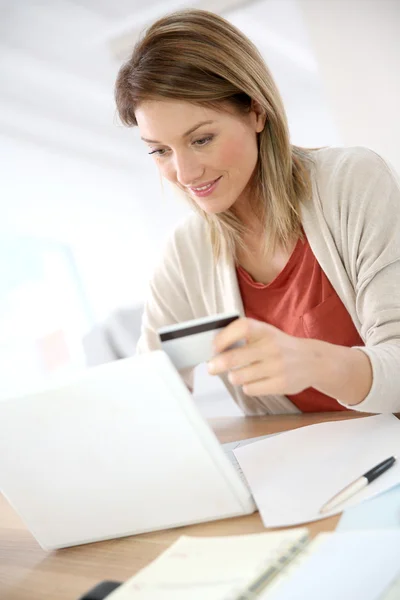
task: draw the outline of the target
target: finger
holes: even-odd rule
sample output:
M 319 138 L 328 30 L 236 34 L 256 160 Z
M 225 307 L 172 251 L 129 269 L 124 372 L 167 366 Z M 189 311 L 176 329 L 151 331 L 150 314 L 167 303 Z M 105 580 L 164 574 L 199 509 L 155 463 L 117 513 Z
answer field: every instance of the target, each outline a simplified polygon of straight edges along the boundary
M 269 375 L 267 371 L 267 365 L 263 362 L 260 361 L 234 370 L 229 372 L 228 377 L 229 381 L 234 385 L 245 385 L 265 379 L 269 379 Z
M 254 362 L 258 362 L 262 358 L 267 355 L 267 351 L 265 347 L 261 347 L 257 342 L 253 342 L 240 347 L 225 351 L 214 357 L 208 363 L 208 369 L 209 373 L 214 375 L 222 373 L 248 365 Z
M 256 338 L 261 337 L 263 329 L 265 334 L 270 326 L 265 323 L 257 321 L 253 319 L 241 318 L 234 321 L 226 327 L 215 337 L 213 345 L 216 353 L 222 352 L 228 347 L 241 340 L 249 341 Z
M 271 378 L 266 378 L 251 382 L 243 385 L 242 389 L 245 394 L 249 396 L 277 395 L 288 393 L 287 390 L 285 391 L 282 380 L 277 377 Z

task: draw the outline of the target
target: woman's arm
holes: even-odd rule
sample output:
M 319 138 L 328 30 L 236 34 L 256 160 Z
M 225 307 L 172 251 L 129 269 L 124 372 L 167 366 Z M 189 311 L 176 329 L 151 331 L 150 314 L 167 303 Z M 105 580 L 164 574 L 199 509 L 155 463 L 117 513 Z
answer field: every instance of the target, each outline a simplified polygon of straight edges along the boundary
M 244 393 L 251 395 L 295 394 L 309 387 L 315 387 L 343 404 L 363 412 L 400 412 L 400 187 L 396 176 L 379 156 L 368 150 L 362 150 L 347 170 L 335 176 L 346 180 L 336 206 L 331 208 L 337 212 L 338 223 L 331 224 L 334 231 L 341 227 L 347 230 L 340 242 L 347 247 L 346 254 L 348 273 L 354 274 L 355 308 L 361 327 L 361 334 L 366 346 L 349 348 L 320 341 L 295 338 L 267 324 L 249 319 L 242 319 L 232 324 L 218 335 L 216 351 L 223 353 L 210 364 L 210 372 L 214 374 L 230 371 L 229 378 L 234 385 L 242 385 Z M 246 346 L 224 353 L 225 348 L 241 339 L 246 339 Z
M 354 169 L 354 173 L 345 198 L 341 198 L 342 210 L 347 217 L 347 234 L 351 271 L 356 274 L 355 283 L 355 304 L 358 317 L 361 324 L 361 335 L 365 343 L 358 351 L 368 357 L 371 368 L 371 377 L 370 388 L 366 396 L 354 405 L 354 409 L 366 412 L 400 412 L 400 180 L 393 170 L 378 154 L 365 149 L 363 159 L 359 167 Z M 364 372 L 357 360 L 353 382 L 357 387 L 357 374 Z M 338 399 L 344 404 L 348 403 L 344 400 Z
M 252 319 L 242 318 L 229 325 L 215 338 L 215 349 L 218 354 L 209 364 L 209 373 L 218 374 L 229 371 L 228 378 L 232 384 L 243 386 L 243 390 L 247 395 L 296 394 L 309 387 L 313 387 L 345 404 L 354 405 L 361 402 L 369 393 L 372 383 L 372 370 L 368 356 L 358 349 L 345 347 L 317 340 L 294 337 L 266 323 Z M 245 344 L 232 350 L 225 350 L 240 340 L 246 340 Z
M 314 381 L 312 387 L 325 394 L 336 399 L 341 403 L 351 406 L 357 405 L 365 399 L 369 393 L 372 385 L 372 368 L 371 363 L 367 355 L 359 349 L 340 346 L 317 340 L 303 340 L 305 353 L 309 360 L 311 377 Z

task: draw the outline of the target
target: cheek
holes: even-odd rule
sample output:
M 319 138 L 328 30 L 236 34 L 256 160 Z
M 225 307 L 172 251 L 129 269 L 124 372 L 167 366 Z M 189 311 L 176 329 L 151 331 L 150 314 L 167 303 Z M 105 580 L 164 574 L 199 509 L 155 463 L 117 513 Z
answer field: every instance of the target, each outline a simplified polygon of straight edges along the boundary
M 161 175 L 166 179 L 170 181 L 175 181 L 175 177 L 173 169 L 171 163 L 166 160 L 164 161 L 161 159 L 155 159 L 156 166 L 158 169 Z
M 252 171 L 255 165 L 258 153 L 256 141 L 245 136 L 229 141 L 220 152 L 221 168 L 226 169 L 244 176 L 248 176 L 248 171 Z

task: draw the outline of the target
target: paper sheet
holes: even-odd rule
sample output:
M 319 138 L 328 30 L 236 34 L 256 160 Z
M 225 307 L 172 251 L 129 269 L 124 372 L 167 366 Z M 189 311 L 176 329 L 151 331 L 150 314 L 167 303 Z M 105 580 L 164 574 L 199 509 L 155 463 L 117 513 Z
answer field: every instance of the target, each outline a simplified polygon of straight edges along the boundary
M 319 511 L 323 504 L 348 484 L 385 459 L 393 455 L 400 458 L 400 420 L 392 415 L 380 415 L 351 420 L 330 422 L 300 428 L 233 450 L 251 488 L 265 527 L 277 527 L 300 524 L 321 519 L 341 511 L 400 483 L 400 459 L 385 473 L 350 499 L 331 512 L 321 515 Z
M 393 488 L 377 496 L 347 510 L 343 514 L 335 531 L 373 529 L 387 529 L 400 528 L 400 484 Z

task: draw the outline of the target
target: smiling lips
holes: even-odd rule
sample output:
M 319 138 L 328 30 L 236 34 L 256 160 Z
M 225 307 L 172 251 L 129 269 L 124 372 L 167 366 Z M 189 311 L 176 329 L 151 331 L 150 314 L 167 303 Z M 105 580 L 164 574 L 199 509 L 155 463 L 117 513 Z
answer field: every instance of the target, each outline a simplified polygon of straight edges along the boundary
M 203 197 L 208 195 L 212 193 L 217 185 L 221 177 L 219 177 L 219 178 L 201 186 L 195 187 L 190 187 L 190 189 L 196 196 L 200 196 Z

